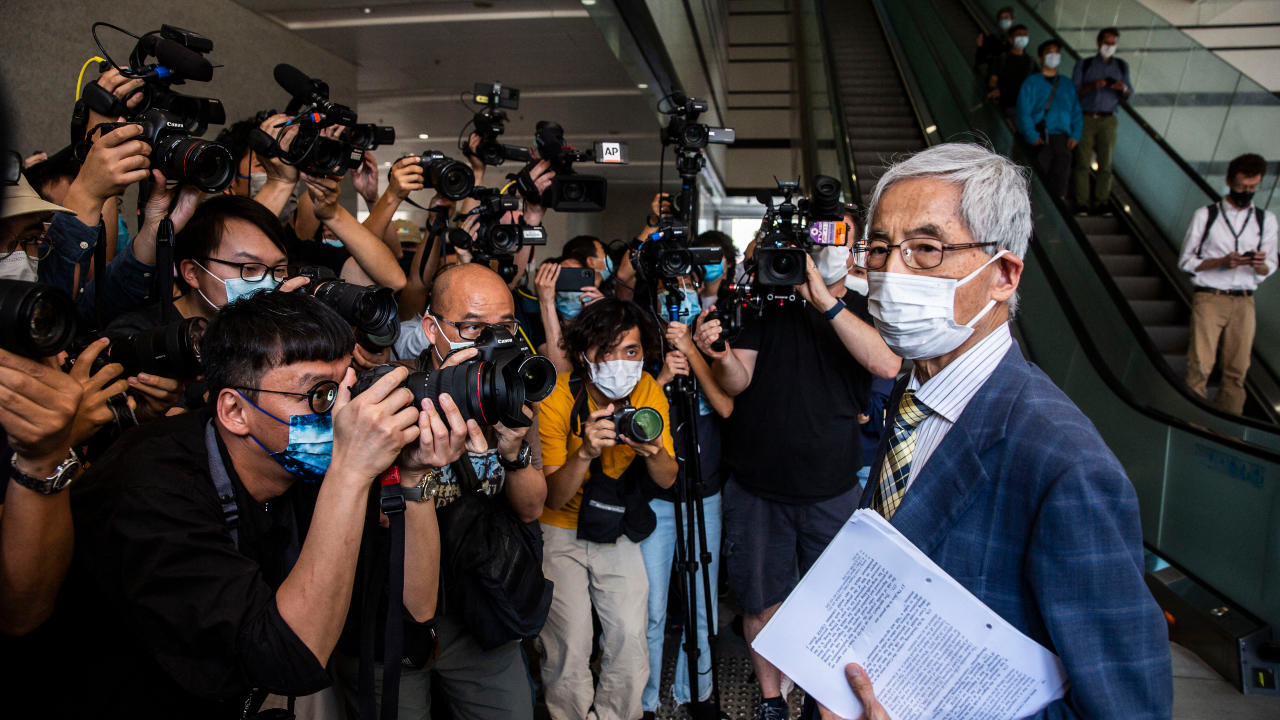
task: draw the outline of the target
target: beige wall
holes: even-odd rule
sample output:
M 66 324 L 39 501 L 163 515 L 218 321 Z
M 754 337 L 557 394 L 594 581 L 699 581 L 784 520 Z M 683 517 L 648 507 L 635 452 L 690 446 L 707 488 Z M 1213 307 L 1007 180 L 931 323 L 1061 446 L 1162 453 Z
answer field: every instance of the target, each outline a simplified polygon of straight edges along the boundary
M 285 61 L 329 82 L 334 100 L 355 105 L 355 66 L 276 24 L 227 0 L 202 0 L 198 2 L 165 2 L 161 0 L 117 0 L 106 2 L 39 0 L 2 0 L 0 6 L 0 66 L 8 98 L 14 145 L 24 154 L 38 149 L 53 152 L 69 143 L 69 122 L 74 99 L 76 78 L 84 61 L 98 52 L 89 31 L 93 21 L 110 22 L 137 34 L 159 28 L 162 23 L 179 26 L 206 36 L 215 44 L 210 59 L 216 66 L 212 83 L 188 83 L 178 88 L 182 93 L 219 98 L 226 107 L 229 122 L 271 107 L 282 109 L 288 98 L 271 77 L 274 65 Z M 117 62 L 125 63 L 133 40 L 104 27 L 99 34 Z M 212 127 L 205 137 L 214 137 L 220 128 Z

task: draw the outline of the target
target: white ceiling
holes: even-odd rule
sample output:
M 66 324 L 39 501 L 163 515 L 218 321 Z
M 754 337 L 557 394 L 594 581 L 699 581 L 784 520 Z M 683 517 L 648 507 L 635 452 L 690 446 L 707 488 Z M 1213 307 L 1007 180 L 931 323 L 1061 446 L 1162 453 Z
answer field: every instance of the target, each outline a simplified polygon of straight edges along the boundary
M 521 90 L 521 107 L 510 113 L 506 139 L 511 144 L 530 145 L 537 120 L 554 120 L 563 126 L 568 144 L 587 149 L 597 139 L 624 139 L 630 144 L 631 166 L 602 168 L 601 173 L 616 183 L 652 184 L 657 182 L 660 126 L 651 91 L 639 89 L 618 60 L 580 0 L 441 0 L 405 4 L 370 0 L 357 4 L 346 0 L 236 0 L 239 4 L 266 16 L 356 65 L 358 98 L 332 98 L 356 106 L 361 121 L 392 125 L 397 129 L 397 144 L 376 154 L 382 162 L 409 152 L 436 149 L 462 160 L 456 146 L 458 134 L 473 112 L 459 102 L 460 95 L 471 92 L 475 82 L 498 81 Z M 431 135 L 429 140 L 418 140 L 419 132 Z M 508 162 L 500 171 L 518 170 Z M 582 166 L 580 172 L 595 172 L 595 168 Z

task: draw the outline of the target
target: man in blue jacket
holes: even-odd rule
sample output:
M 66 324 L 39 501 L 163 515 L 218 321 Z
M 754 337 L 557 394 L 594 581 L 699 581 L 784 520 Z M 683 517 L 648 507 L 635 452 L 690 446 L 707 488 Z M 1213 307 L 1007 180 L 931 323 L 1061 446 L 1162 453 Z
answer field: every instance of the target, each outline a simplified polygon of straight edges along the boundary
M 1007 159 L 977 145 L 952 143 L 934 146 L 891 167 L 878 182 L 869 213 L 867 262 L 870 313 L 891 350 L 914 363 L 912 374 L 898 382 L 888 404 L 890 422 L 859 505 L 877 510 L 934 562 L 1014 627 L 1060 656 L 1071 687 L 1033 718 L 1154 720 L 1170 718 L 1172 698 L 1171 664 L 1165 619 L 1144 583 L 1143 549 L 1136 493 L 1122 467 L 1088 419 L 1040 370 L 1024 359 L 1007 323 L 1016 309 L 1018 285 L 1031 232 L 1031 211 L 1025 172 Z M 852 664 L 845 671 L 870 720 L 888 719 L 863 668 Z
M 1082 113 L 1077 94 L 1070 80 L 1059 76 L 1058 70 L 1061 60 L 1060 44 L 1050 39 L 1037 48 L 1042 71 L 1025 79 L 1019 94 L 1016 111 L 1018 135 L 1030 146 L 1048 189 L 1064 201 L 1072 165 L 1072 151 L 1080 141 L 1083 127 Z

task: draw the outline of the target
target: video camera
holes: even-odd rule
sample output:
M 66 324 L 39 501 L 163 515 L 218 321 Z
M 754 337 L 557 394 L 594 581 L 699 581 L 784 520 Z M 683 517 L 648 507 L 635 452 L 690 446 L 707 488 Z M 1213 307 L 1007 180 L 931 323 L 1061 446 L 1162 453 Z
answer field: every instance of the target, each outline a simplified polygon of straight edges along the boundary
M 448 393 L 457 405 L 464 420 L 474 419 L 484 427 L 500 423 L 509 428 L 528 427 L 532 420 L 521 411 L 526 404 L 541 401 L 551 394 L 556 382 L 556 371 L 549 359 L 534 354 L 523 340 L 502 329 L 486 328 L 477 339 L 474 346 L 479 352 L 476 358 L 458 365 L 432 370 L 420 359 L 419 370 L 410 374 L 401 385 L 413 393 L 415 406 L 420 407 L 424 398 L 436 403 L 440 394 Z M 381 365 L 360 373 L 350 391 L 353 397 L 368 388 L 383 375 L 399 366 Z
M 662 136 L 664 145 L 674 145 L 683 150 L 701 150 L 709 144 L 733 144 L 736 136 L 734 129 L 725 127 L 714 127 L 695 122 L 699 116 L 709 108 L 706 101 L 693 99 L 680 90 L 674 90 L 666 99 L 670 107 L 660 112 L 671 116 Z
M 128 79 L 144 79 L 140 102 L 134 109 L 95 82 L 86 85 L 75 108 L 72 121 L 72 140 L 77 159 L 83 160 L 96 132 L 109 132 L 126 124 L 140 124 L 143 130 L 140 139 L 152 146 L 150 166 L 159 169 L 170 179 L 190 184 L 208 193 L 221 193 L 234 179 L 236 160 L 226 146 L 199 138 L 211 124 L 223 124 L 227 118 L 221 102 L 215 99 L 183 95 L 173 91 L 172 86 L 187 81 L 210 81 L 214 66 L 203 56 L 214 48 L 211 41 L 193 32 L 170 25 L 162 25 L 161 30 L 148 32 L 138 38 L 129 58 L 129 67 L 120 67 L 103 51 L 108 63 Z M 102 123 L 94 128 L 87 128 L 89 109 L 107 117 L 126 117 L 126 123 Z M 130 34 L 116 26 L 100 22 L 93 25 L 93 37 L 102 49 L 96 30 L 103 25 Z M 152 57 L 159 62 L 148 63 Z
M 806 278 L 806 253 L 815 246 L 846 245 L 848 229 L 843 220 L 843 207 L 839 201 L 840 185 L 838 180 L 818 174 L 814 180 L 813 199 L 797 197 L 800 184 L 796 181 L 778 181 L 778 188 L 784 200 L 775 206 L 770 192 L 760 192 L 756 198 L 766 206 L 766 214 L 762 223 L 762 237 L 757 244 L 753 261 L 748 264 L 748 272 L 754 272 L 754 279 L 759 285 L 788 287 L 804 283 Z
M 502 109 L 518 110 L 520 90 L 494 82 L 490 84 L 475 82 L 474 101 L 486 107 L 474 114 L 470 124 L 474 131 L 481 139 L 474 153 L 485 165 L 494 166 L 502 165 L 506 160 L 529 163 L 534 160 L 529 148 L 499 143 L 498 139 L 504 132 L 508 115 Z M 473 156 L 465 126 L 459 141 L 459 149 L 468 157 Z
M 0 348 L 31 359 L 40 359 L 56 355 L 70 345 L 76 331 L 76 311 L 74 303 L 66 292 L 54 286 L 12 279 L 0 279 Z
M 629 159 L 627 143 L 619 141 L 596 141 L 592 150 L 583 152 L 565 144 L 563 130 L 556 122 L 540 121 L 536 125 L 535 142 L 539 157 L 548 161 L 556 176 L 549 187 L 539 195 L 532 187 L 521 185 L 520 189 L 527 201 L 562 212 L 600 212 L 606 208 L 607 180 L 603 177 L 576 174 L 572 163 L 593 161 L 597 164 L 626 164 Z
M 361 346 L 375 353 L 393 345 L 399 334 L 398 304 L 391 289 L 374 285 L 368 286 L 357 285 L 338 280 L 332 270 L 317 266 L 305 266 L 297 269 L 296 276 L 309 277 L 309 282 L 297 291 L 311 295 L 334 310 L 356 329 L 356 337 Z
M 252 132 L 250 143 L 254 150 L 265 157 L 276 157 L 308 174 L 339 177 L 363 163 L 364 152 L 395 142 L 395 128 L 366 123 L 359 124 L 354 109 L 329 100 L 329 87 L 323 80 L 312 78 L 293 66 L 282 63 L 274 67 L 274 80 L 292 96 L 285 113 L 294 117 L 279 126 L 275 137 L 259 128 Z M 299 129 L 287 148 L 279 143 L 287 129 L 294 126 Z M 341 128 L 336 137 L 331 137 L 323 131 L 336 126 Z
M 723 258 L 723 251 L 719 245 L 701 247 L 689 245 L 689 227 L 669 216 L 659 219 L 658 229 L 646 238 L 636 240 L 631 249 L 632 264 L 636 271 L 638 280 L 647 283 L 654 283 L 659 280 L 669 283 L 682 276 L 691 274 L 695 266 L 719 263 Z

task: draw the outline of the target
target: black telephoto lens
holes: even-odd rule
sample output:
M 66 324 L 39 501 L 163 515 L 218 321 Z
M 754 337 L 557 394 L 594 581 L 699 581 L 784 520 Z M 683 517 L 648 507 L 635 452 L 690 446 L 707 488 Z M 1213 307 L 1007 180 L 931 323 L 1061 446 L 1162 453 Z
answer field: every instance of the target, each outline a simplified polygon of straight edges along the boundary
M 220 193 L 231 184 L 234 177 L 235 162 L 229 149 L 220 144 L 185 135 L 174 134 L 165 136 L 159 139 L 151 154 L 153 166 L 162 170 L 167 178 L 182 181 L 194 186 L 207 193 Z
M 203 317 L 190 317 L 166 325 L 125 335 L 111 336 L 111 343 L 107 350 L 100 354 L 94 366 L 93 371 L 108 363 L 120 363 L 123 368 L 123 376 L 131 376 L 143 373 L 181 380 L 192 380 L 202 374 L 201 344 L 207 324 Z
M 11 279 L 0 279 L 0 348 L 34 359 L 53 356 L 67 348 L 76 331 L 76 314 L 74 302 L 65 292 L 53 286 Z
M 304 286 L 303 291 L 310 289 L 311 294 L 337 312 L 349 323 L 356 328 L 364 344 L 374 346 L 369 349 L 380 349 L 390 346 L 398 336 L 399 327 L 397 302 L 391 289 L 385 287 L 356 285 L 338 280 L 328 280 L 312 287 Z

